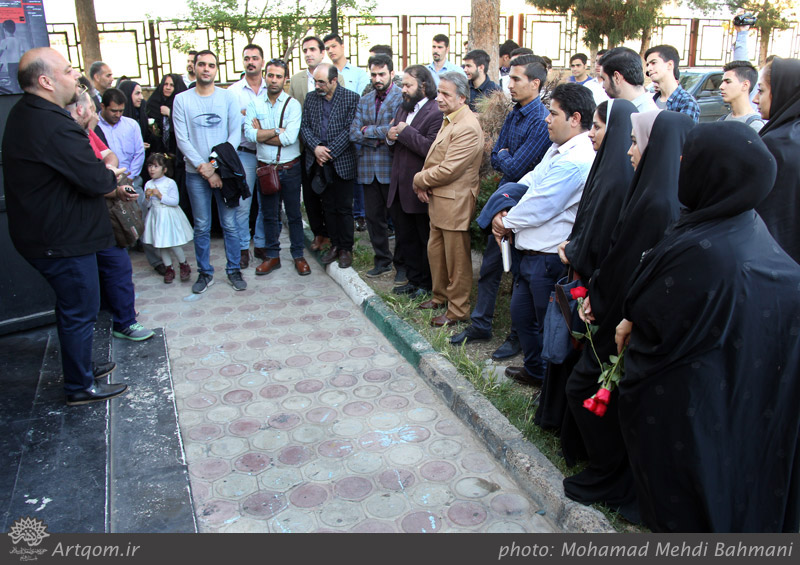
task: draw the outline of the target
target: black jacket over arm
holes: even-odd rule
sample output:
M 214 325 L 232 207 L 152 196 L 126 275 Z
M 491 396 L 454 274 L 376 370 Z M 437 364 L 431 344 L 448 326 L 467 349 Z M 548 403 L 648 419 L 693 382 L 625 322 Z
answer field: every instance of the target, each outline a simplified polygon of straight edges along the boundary
M 53 258 L 85 255 L 113 246 L 114 239 L 103 195 L 117 187 L 114 174 L 95 156 L 86 134 L 65 110 L 38 96 L 26 93 L 13 107 L 7 121 L 2 144 L 5 191 L 11 239 L 21 255 L 28 258 Z

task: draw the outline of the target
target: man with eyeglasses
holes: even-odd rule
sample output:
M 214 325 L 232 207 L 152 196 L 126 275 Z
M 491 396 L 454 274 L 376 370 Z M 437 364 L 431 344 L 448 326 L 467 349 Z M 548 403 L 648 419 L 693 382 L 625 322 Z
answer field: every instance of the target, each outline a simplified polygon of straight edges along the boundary
M 256 275 L 266 275 L 281 267 L 279 238 L 281 230 L 280 211 L 282 201 L 286 211 L 290 240 L 290 252 L 298 275 L 305 276 L 311 273 L 310 267 L 304 258 L 303 229 L 301 206 L 301 168 L 299 132 L 301 123 L 302 109 L 299 102 L 291 97 L 284 91 L 288 70 L 286 63 L 278 58 L 267 62 L 267 96 L 256 98 L 248 104 L 245 125 L 245 139 L 256 144 L 257 150 L 258 166 L 277 165 L 280 189 L 277 193 L 267 195 L 258 193 L 262 206 L 265 237 L 265 259 L 256 269 Z
M 246 182 L 251 191 L 258 192 L 254 187 L 256 180 L 257 157 L 255 143 L 247 140 L 244 135 L 246 123 L 246 113 L 248 105 L 254 100 L 262 98 L 266 95 L 267 88 L 263 75 L 264 64 L 263 49 L 255 44 L 249 44 L 243 48 L 243 64 L 245 71 L 245 76 L 227 89 L 234 93 L 238 99 L 242 116 L 242 140 L 238 147 L 237 152 L 245 172 Z M 250 261 L 250 216 L 252 201 L 252 197 L 240 201 L 236 216 L 236 221 L 238 226 L 241 246 L 241 254 L 240 265 L 241 269 L 248 269 Z M 254 233 L 254 257 L 262 259 L 266 259 L 262 204 L 261 199 L 257 197 L 258 205 L 258 215 L 256 221 Z

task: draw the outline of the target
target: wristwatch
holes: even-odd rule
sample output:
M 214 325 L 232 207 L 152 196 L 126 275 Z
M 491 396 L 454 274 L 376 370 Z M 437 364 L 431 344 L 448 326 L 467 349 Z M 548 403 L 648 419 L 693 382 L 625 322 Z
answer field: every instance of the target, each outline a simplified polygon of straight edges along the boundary
M 280 134 L 280 130 L 279 128 L 275 128 L 274 131 L 275 137 L 278 137 Z

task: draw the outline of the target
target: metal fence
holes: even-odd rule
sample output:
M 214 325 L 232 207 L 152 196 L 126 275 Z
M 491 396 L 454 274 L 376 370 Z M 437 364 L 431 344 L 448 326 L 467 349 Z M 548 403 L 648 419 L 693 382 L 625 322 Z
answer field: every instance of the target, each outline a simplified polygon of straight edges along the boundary
M 116 76 L 126 76 L 147 86 L 154 86 L 165 73 L 185 73 L 186 57 L 175 45 L 176 40 L 199 49 L 212 47 L 219 55 L 219 81 L 226 82 L 237 81 L 242 71 L 241 51 L 246 42 L 245 38 L 226 29 L 220 32 L 209 29 L 187 32 L 188 22 L 156 21 L 98 22 L 103 58 L 112 68 Z M 400 16 L 344 17 L 340 29 L 349 59 L 360 67 L 366 67 L 369 46 L 376 44 L 392 45 L 395 66 L 400 69 L 415 63 L 430 63 L 430 47 L 433 36 L 442 32 L 450 38 L 450 61 L 460 65 L 468 37 L 470 16 Z M 570 54 L 589 51 L 582 41 L 583 34 L 571 15 L 533 13 L 500 17 L 500 43 L 510 38 L 540 54 L 551 58 L 555 67 L 567 68 Z M 652 45 L 665 43 L 675 46 L 681 54 L 683 65 L 718 67 L 731 59 L 733 38 L 729 20 L 711 19 L 664 18 L 653 32 Z M 50 23 L 48 29 L 51 45 L 63 53 L 77 68 L 84 69 L 76 23 Z M 800 56 L 800 24 L 794 23 L 790 29 L 772 34 L 769 52 L 789 57 Z M 256 36 L 255 42 L 263 47 L 268 58 L 281 56 L 287 48 L 276 34 L 266 33 Z M 288 57 L 290 71 L 295 72 L 305 67 L 299 46 L 294 46 Z M 750 60 L 758 59 L 759 33 L 753 32 L 749 39 Z M 630 41 L 626 45 L 638 51 L 640 41 Z M 329 30 L 311 30 L 323 36 Z

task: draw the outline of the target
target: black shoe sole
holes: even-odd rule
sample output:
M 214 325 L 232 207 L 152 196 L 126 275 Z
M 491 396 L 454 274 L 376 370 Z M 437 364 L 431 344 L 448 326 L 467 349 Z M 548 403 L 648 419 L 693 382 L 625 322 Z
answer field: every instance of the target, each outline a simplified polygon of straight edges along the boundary
M 67 399 L 66 402 L 67 406 L 77 406 L 84 405 L 96 402 L 100 402 L 109 400 L 120 396 L 124 394 L 128 389 L 127 385 L 124 389 L 117 393 L 106 396 L 100 398 L 94 397 L 83 400 L 71 400 Z
M 105 377 L 113 372 L 116 368 L 116 363 L 112 362 L 111 363 L 110 369 L 98 374 L 95 374 L 94 377 L 95 380 L 104 378 Z

